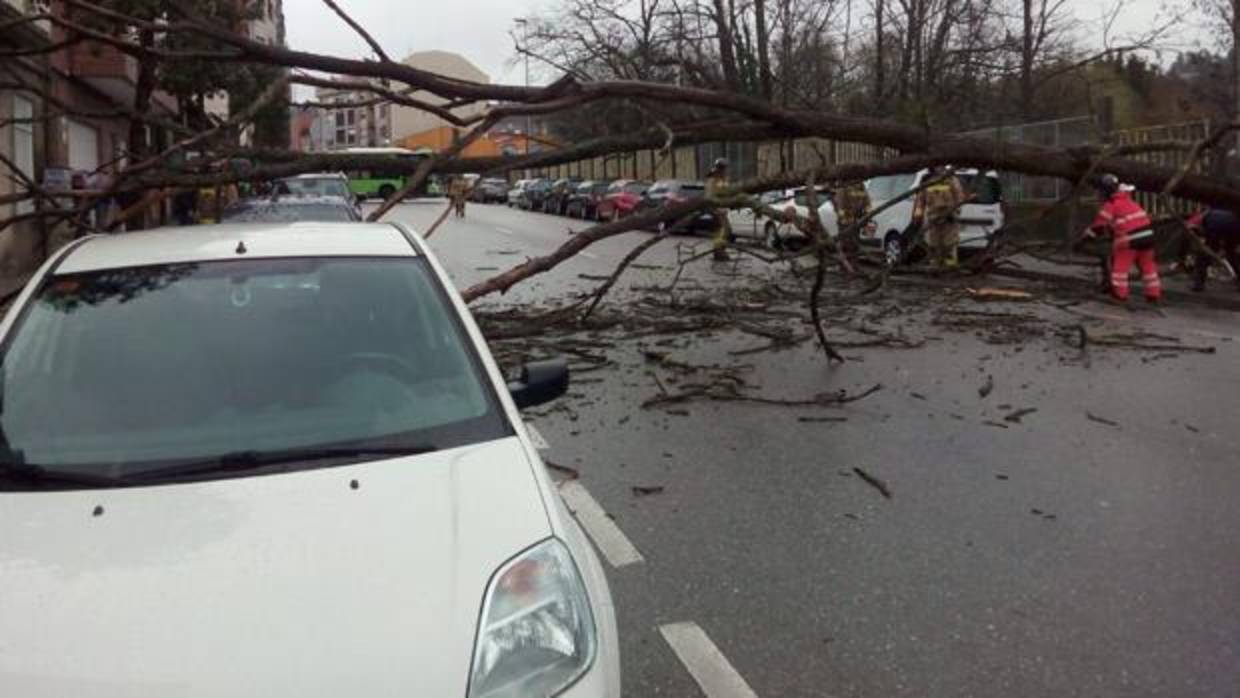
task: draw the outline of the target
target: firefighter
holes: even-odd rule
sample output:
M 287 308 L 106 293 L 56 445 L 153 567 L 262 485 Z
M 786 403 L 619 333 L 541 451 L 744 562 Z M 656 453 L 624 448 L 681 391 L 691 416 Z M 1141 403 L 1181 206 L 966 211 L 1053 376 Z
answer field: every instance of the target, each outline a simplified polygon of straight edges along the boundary
M 856 226 L 870 211 L 872 204 L 863 182 L 857 180 L 842 183 L 833 191 L 832 202 L 836 212 L 842 252 L 850 260 L 855 260 L 860 248 L 860 229 Z
M 914 208 L 914 220 L 920 220 L 926 232 L 926 241 L 929 251 L 931 264 L 937 267 L 955 267 L 958 263 L 959 224 L 955 219 L 956 210 L 965 202 L 967 198 L 959 181 L 949 169 L 939 164 L 930 171 L 929 178 L 938 180 L 918 193 Z
M 715 261 L 727 261 L 729 258 L 726 251 L 726 247 L 731 235 L 727 209 L 717 208 L 713 212 L 715 230 L 712 239 L 713 252 L 712 257 Z M 728 163 L 725 158 L 717 158 L 707 174 L 705 184 L 707 197 L 714 197 L 729 186 L 727 173 Z
M 456 217 L 464 217 L 465 213 L 466 196 L 467 196 L 469 187 L 465 179 L 459 176 L 454 176 L 451 180 L 448 186 L 448 195 L 451 201 Z
M 1156 305 L 1161 299 L 1161 286 L 1154 249 L 1154 233 L 1151 219 L 1144 209 L 1132 199 L 1129 192 L 1121 189 L 1118 178 L 1112 174 L 1105 174 L 1098 181 L 1097 188 L 1103 203 L 1095 219 L 1085 234 L 1086 238 L 1109 234 L 1112 240 L 1111 292 L 1116 301 L 1127 304 L 1129 296 L 1129 272 L 1134 262 L 1141 268 L 1144 294 L 1147 301 Z
M 1230 267 L 1238 289 L 1240 289 L 1240 216 L 1228 209 L 1211 208 L 1198 212 L 1189 218 L 1186 224 L 1191 234 L 1200 238 L 1199 244 L 1223 257 Z M 1194 278 L 1192 290 L 1196 292 L 1204 292 L 1210 266 L 1215 258 L 1204 250 L 1198 249 L 1195 255 L 1193 269 Z

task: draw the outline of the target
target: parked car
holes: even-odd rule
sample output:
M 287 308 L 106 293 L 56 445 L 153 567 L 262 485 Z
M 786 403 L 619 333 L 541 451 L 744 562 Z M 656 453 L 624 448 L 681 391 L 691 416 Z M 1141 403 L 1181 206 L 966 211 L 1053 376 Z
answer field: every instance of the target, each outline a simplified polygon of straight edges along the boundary
M 550 190 L 552 185 L 552 181 L 545 178 L 539 178 L 530 181 L 522 191 L 517 203 L 518 207 L 524 210 L 533 211 L 540 209 L 543 200 Z
M 581 182 L 580 178 L 573 177 L 559 179 L 554 182 L 547 193 L 543 196 L 540 208 L 543 212 L 559 215 L 565 215 L 565 207 L 570 196 L 576 191 L 577 185 Z
M 315 173 L 300 175 L 276 180 L 273 187 L 275 195 L 316 196 L 329 196 L 345 199 L 353 203 L 360 221 L 361 215 L 360 198 L 350 190 L 348 177 L 342 173 Z
M 635 208 L 633 213 L 642 213 L 669 205 L 705 197 L 705 185 L 702 181 L 679 180 L 661 180 L 654 183 L 643 195 Z M 693 220 L 681 228 L 682 232 L 689 233 L 706 230 L 713 230 L 715 226 L 714 212 L 709 210 L 698 213 Z M 661 233 L 668 225 L 673 225 L 675 221 L 667 221 L 658 223 L 657 229 Z
M 632 213 L 649 187 L 649 183 L 637 180 L 620 179 L 611 183 L 603 196 L 598 200 L 595 210 L 595 219 L 600 220 L 617 220 Z
M 517 411 L 565 393 L 570 375 L 564 361 L 528 363 L 517 380 L 506 383 L 467 307 L 425 242 L 398 223 L 273 226 L 215 225 L 89 237 L 63 247 L 36 273 L 1 324 L 0 523 L 9 534 L 0 539 L 0 695 L 27 698 L 62 696 L 228 696 L 232 698 L 363 695 L 620 697 L 620 672 L 614 609 L 601 563 L 552 483 Z
M 589 180 L 579 184 L 573 193 L 569 196 L 565 206 L 565 215 L 583 219 L 596 219 L 598 205 L 601 198 L 606 194 L 611 183 L 609 180 Z
M 526 186 L 534 180 L 530 179 L 520 179 L 510 188 L 506 194 L 506 202 L 509 207 L 519 206 L 520 200 Z
M 975 169 L 956 169 L 955 173 L 966 191 L 974 198 L 959 209 L 957 220 L 961 223 L 960 246 L 962 252 L 986 248 L 995 231 L 1003 227 L 1005 219 L 1003 207 L 1002 187 L 998 173 L 994 171 L 981 172 Z M 912 237 L 917 231 L 913 218 L 914 200 L 909 197 L 876 216 L 874 232 L 861 238 L 863 243 L 882 247 L 890 264 L 903 258 L 905 249 L 913 242 Z M 879 206 L 919 186 L 929 174 L 928 169 L 914 173 L 891 175 L 867 180 L 866 187 L 874 206 Z
M 221 214 L 221 221 L 228 223 L 280 223 L 309 221 L 326 222 L 354 222 L 363 220 L 357 205 L 351 197 L 347 199 L 336 196 L 276 196 L 269 198 L 254 198 L 240 200 L 229 205 Z
M 759 216 L 762 243 L 773 249 L 795 248 L 808 243 L 808 236 L 797 226 L 783 220 L 774 220 L 765 216 Z M 808 217 L 810 204 L 807 187 L 798 187 L 788 191 L 785 196 L 770 203 L 771 208 L 782 213 L 790 209 L 797 216 L 803 218 Z M 832 202 L 832 192 L 829 187 L 816 187 L 818 206 L 818 214 L 828 237 L 833 238 L 838 236 L 838 217 Z
M 475 185 L 471 193 L 471 199 L 476 202 L 485 203 L 493 203 L 506 202 L 508 193 L 510 187 L 506 179 L 500 178 L 484 178 Z

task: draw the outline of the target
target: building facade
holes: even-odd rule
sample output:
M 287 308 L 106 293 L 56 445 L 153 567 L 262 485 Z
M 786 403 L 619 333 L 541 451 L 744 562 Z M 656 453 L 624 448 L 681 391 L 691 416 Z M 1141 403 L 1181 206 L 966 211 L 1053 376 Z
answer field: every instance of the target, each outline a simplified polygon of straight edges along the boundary
M 412 136 L 422 135 L 433 140 L 441 128 L 450 125 L 443 118 L 419 109 L 376 99 L 373 93 L 345 88 L 321 88 L 316 88 L 314 116 L 306 137 L 300 140 L 304 151 L 328 151 L 351 147 L 379 147 L 400 145 Z M 424 51 L 411 54 L 403 60 L 406 65 L 452 78 L 487 83 L 490 77 L 459 54 L 442 51 Z M 463 118 L 480 115 L 487 105 L 477 104 L 453 109 L 452 113 Z M 444 104 L 446 100 L 425 92 L 414 92 L 409 97 L 431 104 Z

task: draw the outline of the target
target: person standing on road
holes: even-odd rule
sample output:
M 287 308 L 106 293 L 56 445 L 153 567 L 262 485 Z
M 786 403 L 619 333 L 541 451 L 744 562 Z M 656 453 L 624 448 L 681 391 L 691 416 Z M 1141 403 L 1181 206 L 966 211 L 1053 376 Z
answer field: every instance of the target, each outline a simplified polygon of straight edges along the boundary
M 930 171 L 929 178 L 938 180 L 918 193 L 914 208 L 914 219 L 922 221 L 926 234 L 926 240 L 929 251 L 931 264 L 936 267 L 952 268 L 958 265 L 959 224 L 955 218 L 956 212 L 967 198 L 960 182 L 950 170 L 940 164 Z
M 1190 233 L 1200 238 L 1199 244 L 1223 257 L 1230 267 L 1238 289 L 1240 291 L 1240 216 L 1231 210 L 1214 208 L 1209 208 L 1190 217 L 1186 224 Z M 1192 290 L 1196 292 L 1204 292 L 1210 266 L 1215 258 L 1203 249 L 1196 249 L 1193 268 L 1194 278 Z
M 842 183 L 833 191 L 832 202 L 836 212 L 841 249 L 848 260 L 855 261 L 860 249 L 860 229 L 856 226 L 870 211 L 872 204 L 863 181 L 854 180 Z
M 451 180 L 448 186 L 448 195 L 451 201 L 456 217 L 463 218 L 465 213 L 466 196 L 468 192 L 468 186 L 464 178 L 459 176 L 454 176 Z
M 1154 233 L 1151 219 L 1145 210 L 1132 199 L 1129 192 L 1121 189 L 1118 178 L 1112 174 L 1105 174 L 1098 181 L 1097 188 L 1103 203 L 1094 221 L 1084 234 L 1086 238 L 1109 234 L 1112 240 L 1111 292 L 1115 299 L 1126 304 L 1129 297 L 1129 272 L 1134 263 L 1141 267 L 1144 295 L 1148 302 L 1156 304 L 1161 301 L 1161 287 L 1154 247 Z
M 715 208 L 713 212 L 715 230 L 712 239 L 713 252 L 711 257 L 716 261 L 727 261 L 729 258 L 726 251 L 727 244 L 731 236 L 730 225 L 728 219 L 728 210 L 724 208 Z M 707 197 L 718 197 L 729 185 L 727 170 L 729 165 L 725 158 L 718 158 L 714 162 L 706 177 L 705 186 Z

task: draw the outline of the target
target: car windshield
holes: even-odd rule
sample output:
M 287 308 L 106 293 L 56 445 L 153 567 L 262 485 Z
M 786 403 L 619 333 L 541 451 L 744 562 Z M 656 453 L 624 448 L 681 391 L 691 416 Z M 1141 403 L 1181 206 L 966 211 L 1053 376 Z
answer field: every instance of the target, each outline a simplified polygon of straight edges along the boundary
M 266 222 L 270 223 L 308 221 L 331 222 L 345 222 L 357 220 L 355 212 L 342 200 L 338 203 L 259 201 L 241 203 L 228 208 L 222 213 L 222 220 L 228 222 Z
M 474 353 L 425 259 L 360 257 L 234 260 L 112 269 L 51 277 L 23 313 L 4 353 L 0 402 L 0 446 L 9 452 L 6 458 L 58 471 L 120 478 L 236 453 L 267 454 L 319 448 L 360 449 L 447 448 L 498 438 L 511 433 Z
M 916 175 L 912 173 L 899 174 L 874 178 L 866 181 L 865 186 L 872 200 L 876 202 L 883 202 L 899 196 L 913 188 L 916 180 Z
M 351 195 L 345 181 L 338 177 L 299 177 L 280 180 L 277 184 L 276 189 L 278 193 L 285 194 L 317 196 L 330 196 L 347 198 Z

